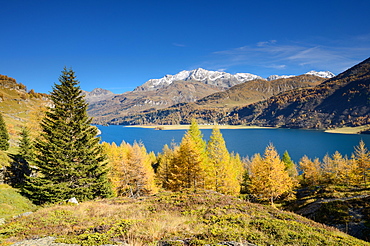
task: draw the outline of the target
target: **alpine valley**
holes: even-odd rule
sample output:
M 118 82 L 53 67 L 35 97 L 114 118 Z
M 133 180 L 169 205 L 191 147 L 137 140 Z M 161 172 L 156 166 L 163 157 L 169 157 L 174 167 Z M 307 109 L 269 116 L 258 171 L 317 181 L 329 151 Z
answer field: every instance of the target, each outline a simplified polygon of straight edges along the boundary
M 152 79 L 139 86 L 135 90 L 121 94 L 114 94 L 109 91 L 98 88 L 90 92 L 84 92 L 87 100 L 90 104 L 89 115 L 93 117 L 96 124 L 128 124 L 132 125 L 143 124 L 188 124 L 192 118 L 197 118 L 200 123 L 224 123 L 226 119 L 228 124 L 241 124 L 227 116 L 237 107 L 241 107 L 265 100 L 280 93 L 300 88 L 310 88 L 320 84 L 329 78 L 334 78 L 334 74 L 330 72 L 319 72 L 311 71 L 305 74 L 297 76 L 291 75 L 273 75 L 265 79 L 259 76 L 248 73 L 237 73 L 233 75 L 225 72 L 211 71 L 199 68 L 191 71 L 182 71 L 175 75 L 168 75 L 159 79 Z

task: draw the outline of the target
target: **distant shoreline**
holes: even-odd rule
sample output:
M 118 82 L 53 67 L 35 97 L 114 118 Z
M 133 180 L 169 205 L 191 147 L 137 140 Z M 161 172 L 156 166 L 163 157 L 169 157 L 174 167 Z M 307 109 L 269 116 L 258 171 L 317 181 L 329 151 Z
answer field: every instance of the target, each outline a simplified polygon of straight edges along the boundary
M 200 130 L 201 129 L 212 129 L 216 127 L 219 129 L 275 129 L 278 127 L 267 127 L 253 126 L 233 125 L 198 125 Z M 123 127 L 132 127 L 147 128 L 151 128 L 159 130 L 188 130 L 190 126 L 191 125 L 126 125 Z
M 365 126 L 351 127 L 346 127 L 338 128 L 327 130 L 324 132 L 331 133 L 348 134 L 360 134 L 361 132 L 369 129 L 370 125 L 363 125 Z
M 212 129 L 216 127 L 220 129 L 277 129 L 280 127 L 267 127 L 255 126 L 233 125 L 198 125 L 200 130 L 201 129 Z M 123 127 L 133 127 L 144 128 L 160 130 L 188 130 L 190 126 L 191 125 L 123 125 Z M 352 127 L 345 127 L 326 130 L 323 130 L 328 133 L 345 134 L 360 134 L 362 130 L 363 131 L 369 129 L 370 125 L 364 125 L 366 126 Z M 307 129 L 303 129 L 301 130 L 305 130 Z

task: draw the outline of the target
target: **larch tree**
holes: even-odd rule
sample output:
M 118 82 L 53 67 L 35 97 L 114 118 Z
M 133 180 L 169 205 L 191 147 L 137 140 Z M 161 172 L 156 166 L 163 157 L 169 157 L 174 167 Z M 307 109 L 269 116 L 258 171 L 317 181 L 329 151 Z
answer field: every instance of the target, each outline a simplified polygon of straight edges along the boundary
M 7 151 L 9 147 L 9 136 L 8 132 L 7 127 L 3 118 L 3 116 L 1 112 L 0 114 L 0 150 Z
M 203 135 L 200 129 L 196 120 L 197 119 L 192 119 L 191 122 L 190 129 L 189 127 L 188 133 L 191 137 L 192 141 L 194 142 L 195 148 L 199 151 L 200 155 L 199 157 L 201 162 L 201 165 L 203 169 L 207 168 L 208 163 L 208 157 L 206 149 L 207 142 L 203 139 Z
M 129 197 L 136 197 L 156 193 L 158 190 L 155 184 L 154 175 L 154 171 L 151 165 L 150 159 L 150 155 L 148 155 L 145 148 L 137 143 L 134 143 L 127 155 L 127 161 L 128 175 L 127 179 L 128 185 L 128 189 L 126 193 Z
M 46 113 L 41 123 L 41 127 L 42 131 L 36 142 L 35 146 L 37 150 L 36 159 L 39 175 L 36 177 L 29 177 L 23 189 L 24 194 L 36 203 L 41 204 L 51 202 L 55 202 L 75 197 L 80 201 L 102 197 L 108 197 L 112 195 L 112 189 L 107 177 L 107 159 L 103 152 L 97 136 L 98 132 L 97 128 L 91 125 L 91 119 L 87 114 L 87 104 L 77 81 L 73 70 L 65 68 L 59 78 L 59 84 L 55 84 L 51 93 L 50 98 L 53 104 Z
M 285 169 L 285 165 L 281 160 L 274 146 L 271 144 L 266 148 L 263 158 L 258 154 L 254 156 L 250 164 L 249 170 L 250 180 L 250 185 L 249 189 L 252 194 L 259 198 L 268 199 L 273 206 L 273 201 L 282 195 L 282 194 L 287 193 L 292 191 L 294 187 L 294 183 L 293 180 Z
M 203 167 L 204 155 L 203 149 L 199 149 L 199 147 L 192 137 L 189 132 L 186 132 L 181 142 L 178 150 L 173 160 L 173 168 L 171 174 L 170 186 L 172 190 L 176 191 L 185 188 L 191 189 L 204 188 L 204 171 Z
M 207 145 L 208 160 L 209 164 L 209 169 L 205 170 L 206 175 L 205 178 L 205 188 L 214 190 L 221 193 L 228 194 L 237 195 L 240 191 L 240 183 L 238 179 L 237 166 L 238 164 L 236 159 L 231 159 L 230 153 L 228 151 L 226 146 L 225 141 L 219 128 L 215 127 L 213 130 Z
M 359 145 L 355 147 L 355 150 L 352 156 L 352 158 L 355 162 L 356 163 L 359 170 L 360 175 L 362 178 L 362 182 L 365 187 L 367 187 L 368 180 L 368 176 L 370 172 L 370 153 L 366 147 L 365 148 L 365 144 L 362 139 L 359 143 Z
M 104 148 L 109 160 L 109 179 L 112 183 L 113 189 L 116 196 L 122 196 L 137 197 L 150 194 L 157 192 L 157 187 L 154 180 L 154 171 L 151 165 L 152 161 L 152 155 L 147 153 L 144 146 L 137 143 L 131 145 L 123 141 L 119 147 L 114 143 L 111 144 L 103 143 Z
M 310 159 L 305 155 L 300 159 L 299 164 L 300 168 L 302 172 L 303 179 L 302 181 L 304 184 L 309 186 L 314 185 L 318 185 L 321 183 L 322 179 L 322 172 L 321 163 L 317 157 L 314 161 Z
M 128 172 L 126 162 L 127 164 L 127 155 L 129 150 L 126 143 L 122 142 L 120 146 L 117 146 L 114 142 L 111 144 L 104 142 L 102 145 L 105 152 L 108 158 L 108 178 L 112 185 L 113 191 L 115 196 L 122 196 L 125 191 L 126 191 L 127 187 L 126 181 L 127 173 Z
M 166 143 L 163 148 L 162 152 L 158 156 L 158 161 L 159 165 L 157 171 L 157 179 L 159 184 L 165 189 L 171 190 L 171 180 L 173 180 L 172 174 L 174 161 L 174 158 L 176 154 L 177 148 L 175 149 L 171 149 Z

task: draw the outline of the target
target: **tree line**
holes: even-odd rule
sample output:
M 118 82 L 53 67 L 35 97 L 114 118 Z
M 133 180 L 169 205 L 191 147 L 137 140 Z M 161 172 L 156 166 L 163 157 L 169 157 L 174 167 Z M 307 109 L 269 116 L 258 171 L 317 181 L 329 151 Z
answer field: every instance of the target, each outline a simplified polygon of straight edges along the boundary
M 263 155 L 257 153 L 251 158 L 241 159 L 239 155 L 228 151 L 220 130 L 216 126 L 213 130 L 209 141 L 205 141 L 196 121 L 192 119 L 190 127 L 179 144 L 165 145 L 161 153 L 148 153 L 143 144 L 139 143 L 130 144 L 123 142 L 119 145 L 100 142 L 97 136 L 97 128 L 91 125 L 91 120 L 86 113 L 87 105 L 82 94 L 73 70 L 64 69 L 59 79 L 59 84 L 55 84 L 50 97 L 53 103 L 41 121 L 39 134 L 34 141 L 25 127 L 21 132 L 19 143 L 19 153 L 14 156 L 9 175 L 10 179 L 17 177 L 15 184 L 19 186 L 24 194 L 37 204 L 52 203 L 75 197 L 80 201 L 115 196 L 125 196 L 136 197 L 153 194 L 161 190 L 180 191 L 184 189 L 198 190 L 205 189 L 229 195 L 247 194 L 255 199 L 269 201 L 272 205 L 277 198 L 294 196 L 294 191 L 299 185 L 304 186 L 336 184 L 367 186 L 370 169 L 370 154 L 362 140 L 350 158 L 344 157 L 338 152 L 331 156 L 326 155 L 322 161 L 304 156 L 297 165 L 292 161 L 287 150 L 281 158 L 272 143 L 268 145 Z M 0 116 L 0 147 L 4 152 L 9 147 L 5 124 Z

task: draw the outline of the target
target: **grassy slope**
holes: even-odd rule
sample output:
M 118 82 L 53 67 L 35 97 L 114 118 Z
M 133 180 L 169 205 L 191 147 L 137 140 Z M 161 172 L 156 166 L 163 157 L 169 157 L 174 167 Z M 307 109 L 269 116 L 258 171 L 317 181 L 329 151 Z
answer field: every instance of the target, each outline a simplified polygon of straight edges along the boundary
M 36 132 L 38 123 L 40 119 L 45 111 L 45 107 L 49 102 L 45 95 L 36 93 L 36 97 L 31 95 L 25 91 L 8 88 L 0 87 L 0 93 L 2 96 L 2 100 L 0 103 L 0 111 L 3 115 L 10 137 L 10 148 L 9 152 L 14 152 L 17 145 L 19 134 L 21 127 L 25 126 L 29 127 L 31 131 Z
M 84 202 L 77 206 L 65 205 L 57 205 L 44 208 L 27 217 L 18 218 L 7 224 L 0 227 L 0 237 L 4 238 L 3 244 L 14 242 L 27 238 L 50 236 L 56 236 L 60 242 L 77 243 L 84 245 L 96 245 L 109 243 L 111 239 L 122 241 L 135 245 L 155 245 L 159 241 L 169 241 L 171 245 L 179 245 L 175 240 L 187 239 L 190 245 L 214 244 L 226 241 L 248 242 L 259 245 L 370 245 L 369 243 L 359 240 L 330 227 L 317 223 L 293 213 L 281 211 L 270 206 L 249 203 L 233 197 L 223 195 L 213 192 L 201 192 L 193 193 L 185 191 L 181 193 L 164 192 L 150 197 L 138 199 L 119 198 L 106 200 Z
M 325 186 L 315 186 L 299 190 L 297 193 L 297 199 L 286 204 L 286 209 L 288 209 L 318 222 L 337 227 L 351 235 L 365 240 L 370 241 L 370 188 L 354 187 L 343 185 L 329 185 Z
M 0 218 L 3 218 L 7 220 L 13 217 L 14 216 L 27 212 L 34 211 L 36 208 L 36 206 L 32 204 L 29 200 L 19 194 L 19 193 L 16 189 L 12 188 L 9 186 L 4 184 L 0 184 Z

